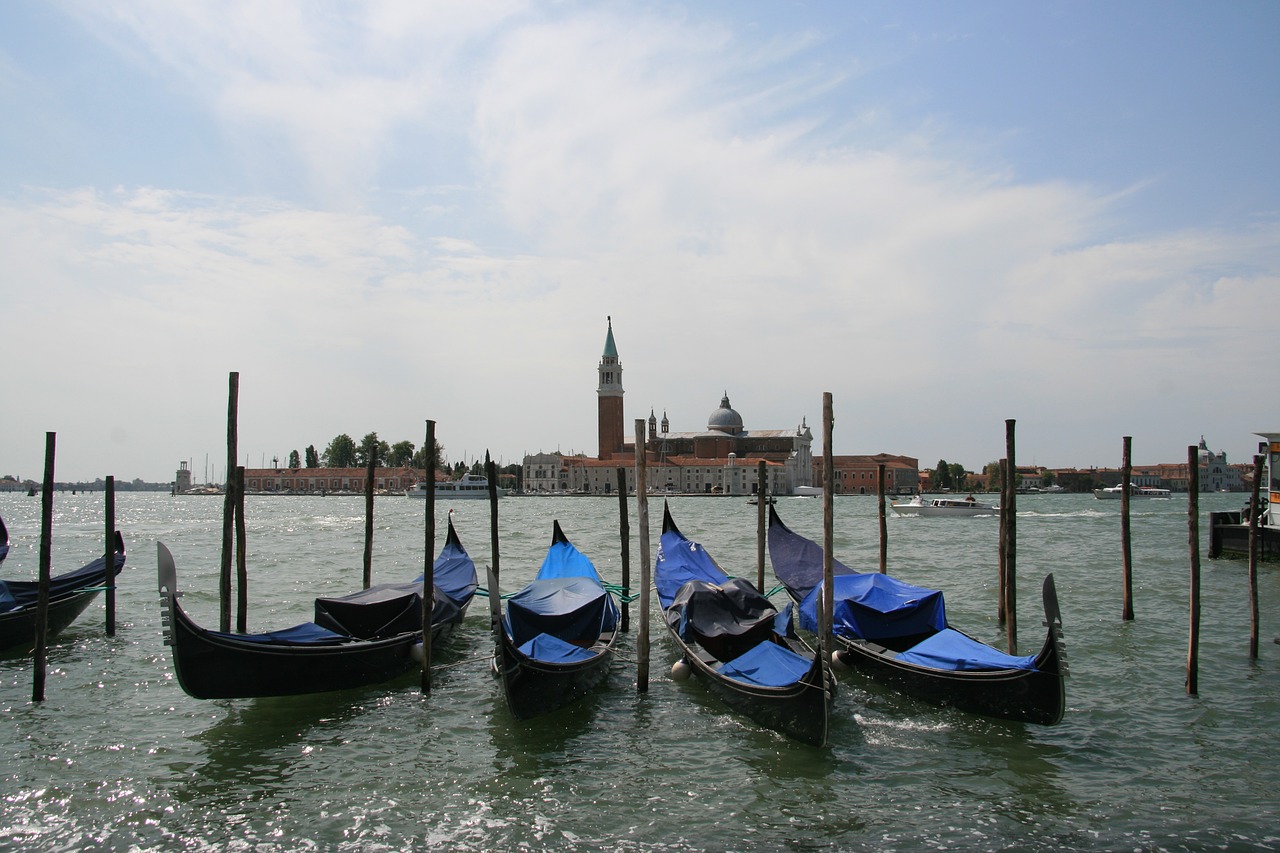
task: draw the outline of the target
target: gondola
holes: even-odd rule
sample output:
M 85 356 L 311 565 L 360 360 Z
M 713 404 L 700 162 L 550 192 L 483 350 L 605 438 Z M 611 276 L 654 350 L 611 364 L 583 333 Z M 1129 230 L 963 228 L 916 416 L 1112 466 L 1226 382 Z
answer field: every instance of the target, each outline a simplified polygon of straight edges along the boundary
M 654 582 L 666 623 L 683 656 L 673 669 L 673 677 L 681 679 L 691 672 L 732 709 L 767 727 L 808 745 L 823 746 L 827 741 L 830 709 L 835 685 L 820 657 L 794 631 L 792 605 L 779 612 L 769 600 L 744 579 L 729 578 L 702 546 L 687 539 L 673 521 L 669 507 L 665 505 L 659 552 L 655 563 Z
M 361 687 L 386 682 L 421 664 L 422 634 L 422 577 L 410 583 L 378 585 L 347 596 L 315 599 L 315 621 L 276 631 L 243 634 L 214 631 L 201 627 L 181 608 L 174 559 L 165 545 L 158 542 L 158 581 L 162 601 L 165 644 L 171 647 L 176 675 L 184 692 L 196 699 L 221 699 L 300 695 Z M 450 520 L 446 543 L 434 565 L 432 643 L 447 638 L 464 617 L 477 586 L 475 567 L 461 544 Z
M 535 579 L 506 602 L 506 613 L 495 607 L 493 672 L 501 681 L 508 706 L 516 720 L 526 720 L 555 711 L 589 693 L 606 678 L 612 663 L 621 614 L 612 594 L 606 589 L 589 558 L 573 547 L 555 520 L 551 545 Z M 498 584 L 490 569 L 488 582 L 491 597 L 498 595 Z
M 837 644 L 836 661 L 899 691 L 925 701 L 988 716 L 1047 725 L 1057 724 L 1064 714 L 1066 664 L 1058 602 L 1052 573 L 1045 578 L 1042 589 L 1047 631 L 1040 653 L 1023 657 L 1006 654 L 948 625 L 942 592 L 915 586 L 881 573 L 858 573 L 833 559 L 833 628 Z M 790 530 L 771 507 L 768 534 L 770 558 L 776 576 L 799 606 L 801 628 L 816 632 L 818 599 L 822 590 L 822 547 Z
M 50 579 L 47 618 L 46 638 L 52 638 L 72 624 L 94 599 L 121 571 L 126 561 L 125 547 L 121 534 L 117 531 L 114 537 L 114 556 L 112 570 L 108 578 L 104 557 L 100 557 L 79 569 Z M 26 646 L 29 650 L 34 643 L 39 589 L 39 581 L 0 581 L 0 653 Z M 8 555 L 8 534 L 0 520 L 0 560 Z

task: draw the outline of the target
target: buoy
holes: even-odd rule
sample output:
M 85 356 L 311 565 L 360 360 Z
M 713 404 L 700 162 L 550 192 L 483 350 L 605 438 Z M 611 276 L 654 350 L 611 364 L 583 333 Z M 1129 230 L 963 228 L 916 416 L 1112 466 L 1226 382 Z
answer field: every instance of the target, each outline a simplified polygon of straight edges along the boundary
M 832 669 L 837 672 L 848 672 L 850 667 L 841 651 L 837 651 L 832 654 L 831 661 Z
M 682 682 L 688 679 L 692 672 L 692 668 L 685 660 L 681 659 L 672 665 L 671 670 L 671 677 L 673 681 Z
M 413 644 L 410 648 L 410 656 L 417 664 L 422 665 L 424 658 L 424 645 L 421 641 Z

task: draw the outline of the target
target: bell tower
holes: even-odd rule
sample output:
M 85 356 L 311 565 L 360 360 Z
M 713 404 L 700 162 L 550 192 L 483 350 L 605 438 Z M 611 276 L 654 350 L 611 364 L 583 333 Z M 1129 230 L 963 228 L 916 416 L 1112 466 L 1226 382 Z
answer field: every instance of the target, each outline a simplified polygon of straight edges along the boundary
M 613 335 L 610 316 L 608 320 L 608 330 L 603 354 L 598 367 L 598 416 L 599 460 L 608 460 L 623 450 L 625 431 L 624 427 L 623 406 L 622 366 L 618 357 Z

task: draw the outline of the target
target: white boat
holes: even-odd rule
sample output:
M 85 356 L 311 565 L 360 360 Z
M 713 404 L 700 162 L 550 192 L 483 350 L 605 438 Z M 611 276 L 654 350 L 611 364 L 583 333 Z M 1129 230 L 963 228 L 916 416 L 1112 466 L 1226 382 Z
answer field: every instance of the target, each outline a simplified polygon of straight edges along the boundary
M 1130 484 L 1130 499 L 1167 499 L 1171 497 L 1171 491 L 1167 489 Z M 1123 485 L 1118 485 L 1113 487 L 1094 489 L 1094 497 L 1100 500 L 1120 500 L 1123 495 Z
M 978 501 L 971 496 L 965 499 L 947 498 L 936 498 L 926 499 L 918 495 L 908 502 L 892 504 L 892 509 L 899 515 L 909 515 L 939 517 L 964 517 L 999 514 L 999 506 Z
M 489 482 L 486 477 L 468 473 L 463 476 L 460 480 L 436 483 L 435 494 L 437 500 L 462 499 L 487 499 L 489 495 Z M 427 496 L 426 481 L 420 481 L 404 493 L 409 497 L 423 499 Z M 505 496 L 505 489 L 498 487 L 496 493 L 498 497 Z
M 804 496 L 808 497 L 819 496 L 823 495 L 823 490 L 821 486 L 805 485 L 799 485 L 792 488 L 792 496 Z

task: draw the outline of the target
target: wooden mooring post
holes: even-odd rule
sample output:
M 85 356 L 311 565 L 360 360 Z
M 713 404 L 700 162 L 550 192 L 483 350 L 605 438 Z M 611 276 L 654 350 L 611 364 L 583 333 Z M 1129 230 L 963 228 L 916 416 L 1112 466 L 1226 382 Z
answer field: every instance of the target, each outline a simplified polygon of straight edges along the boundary
M 32 702 L 43 702 L 45 698 L 47 659 L 48 614 L 50 594 L 54 473 L 54 463 L 56 447 L 56 432 L 46 432 L 45 465 L 42 492 L 41 535 L 39 557 L 38 582 L 33 670 Z
M 219 624 L 221 632 L 229 632 L 231 627 L 231 597 L 233 532 L 235 505 L 235 476 L 238 452 L 237 447 L 238 387 L 239 372 L 230 372 L 229 377 L 229 388 L 227 430 L 227 463 L 225 471 L 226 480 L 224 496 L 223 530 L 219 588 L 220 610 Z
M 1186 678 L 1186 692 L 1190 695 L 1198 695 L 1198 657 L 1200 609 L 1199 511 L 1199 487 L 1198 476 L 1199 464 L 1198 447 L 1192 444 L 1188 449 L 1188 539 L 1190 552 L 1189 639 Z
M 1249 589 L 1251 620 L 1250 647 L 1250 658 L 1254 660 L 1258 658 L 1260 633 L 1258 591 L 1258 564 L 1260 553 L 1260 484 L 1264 474 L 1264 456 L 1255 454 L 1251 502 L 1249 537 Z
M 115 637 L 116 576 L 114 572 L 115 536 L 115 483 L 114 476 L 108 475 L 105 481 L 104 497 L 105 499 L 104 508 L 105 546 L 104 554 L 105 582 L 105 632 L 108 637 Z
M 1123 600 L 1122 621 L 1130 621 L 1134 619 L 1132 596 L 1132 562 L 1131 539 L 1130 510 L 1132 471 L 1131 453 L 1132 437 L 1126 435 L 1123 439 L 1122 458 L 1121 534 L 1123 569 Z
M 363 573 L 363 589 L 369 589 L 371 584 L 372 549 L 374 534 L 374 505 L 375 471 L 377 460 L 377 445 L 374 441 L 368 449 L 368 455 L 365 485 L 365 515 L 364 542 L 362 559 Z
M 1005 529 L 1006 551 L 1005 570 L 1005 604 L 1008 654 L 1017 655 L 1016 563 L 1016 546 L 1017 542 L 1016 525 L 1016 482 L 1017 472 L 1015 448 L 1015 419 L 1007 419 L 1006 423 L 1007 497 L 1002 503 L 1002 515 L 1006 517 Z M 1005 506 L 1007 501 L 1007 515 Z
M 425 423 L 425 435 L 424 444 L 426 460 L 424 519 L 423 584 L 421 595 L 422 655 L 420 686 L 423 693 L 429 693 L 432 687 L 431 670 L 432 645 L 431 624 L 434 613 L 434 551 L 435 529 L 435 486 L 436 470 L 435 421 L 428 419 Z
M 630 631 L 630 609 L 629 605 L 630 591 L 630 531 L 627 487 L 626 482 L 626 468 L 619 466 L 616 471 L 619 502 L 619 527 L 620 539 L 621 583 L 623 590 L 621 606 L 621 629 L 624 633 Z
M 767 533 L 766 515 L 768 499 L 768 491 L 766 485 L 766 461 L 760 460 L 757 466 L 757 577 L 756 588 L 762 595 L 766 593 L 764 584 L 765 570 L 765 557 Z
M 1007 621 L 1006 617 L 1007 539 L 1006 531 L 1007 527 L 1007 519 L 1005 508 L 1007 503 L 1008 477 L 1008 459 L 1001 459 L 998 464 L 999 480 L 999 497 L 1000 509 L 998 521 L 998 569 L 997 592 L 997 624 L 1004 627 Z
M 885 484 L 886 464 L 878 463 L 877 467 L 878 489 L 878 514 L 879 536 L 879 571 L 882 575 L 887 573 L 887 561 L 888 539 L 887 529 Z
M 237 466 L 235 470 L 235 483 L 234 520 L 236 546 L 235 553 L 237 588 L 237 631 L 241 633 L 247 632 L 247 586 L 245 502 L 245 466 Z
M 823 398 L 823 584 L 822 604 L 819 622 L 820 638 L 820 651 L 825 665 L 831 664 L 834 646 L 833 629 L 833 608 L 834 604 L 833 573 L 834 524 L 833 511 L 834 485 L 834 468 L 832 442 L 834 418 L 832 393 L 824 391 Z
M 635 452 L 637 507 L 637 519 L 640 535 L 641 580 L 640 585 L 640 626 L 637 639 L 637 691 L 643 693 L 648 691 L 650 663 L 650 593 L 652 566 L 650 555 L 650 536 L 647 488 L 646 452 L 644 443 L 645 425 L 643 419 L 635 419 Z

